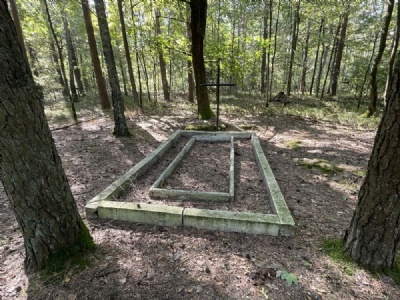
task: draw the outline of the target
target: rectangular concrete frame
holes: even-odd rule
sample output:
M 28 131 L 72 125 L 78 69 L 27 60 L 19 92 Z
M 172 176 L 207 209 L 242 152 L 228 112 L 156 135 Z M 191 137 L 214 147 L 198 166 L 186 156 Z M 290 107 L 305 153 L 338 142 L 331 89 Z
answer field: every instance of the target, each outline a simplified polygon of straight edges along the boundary
M 294 235 L 294 221 L 287 206 L 257 137 L 251 133 L 243 132 L 206 132 L 177 130 L 167 140 L 140 162 L 119 178 L 103 191 L 86 204 L 86 214 L 88 218 L 106 218 L 167 226 L 188 226 L 205 229 L 275 235 L 290 236 Z M 115 199 L 133 179 L 137 178 L 143 174 L 181 137 L 191 137 L 197 135 L 207 135 L 231 138 L 231 145 L 234 139 L 251 139 L 257 162 L 260 168 L 271 199 L 274 211 L 277 215 L 266 214 L 209 210 L 201 209 L 173 207 L 165 205 L 143 204 L 109 201 Z M 234 150 L 232 145 L 230 155 L 232 163 L 234 157 Z M 233 165 L 230 165 L 229 176 L 233 176 Z M 233 193 L 233 187 L 230 183 L 229 194 Z
M 211 136 L 207 135 L 193 135 L 189 141 L 170 164 L 162 173 L 149 190 L 149 194 L 151 198 L 175 199 L 191 201 L 213 201 L 224 202 L 233 201 L 234 195 L 234 140 L 233 136 L 221 135 L 215 135 Z M 228 175 L 229 189 L 229 193 L 217 192 L 211 192 L 197 191 L 174 189 L 166 189 L 162 187 L 178 166 L 193 146 L 196 141 L 209 142 L 230 142 L 230 166 Z

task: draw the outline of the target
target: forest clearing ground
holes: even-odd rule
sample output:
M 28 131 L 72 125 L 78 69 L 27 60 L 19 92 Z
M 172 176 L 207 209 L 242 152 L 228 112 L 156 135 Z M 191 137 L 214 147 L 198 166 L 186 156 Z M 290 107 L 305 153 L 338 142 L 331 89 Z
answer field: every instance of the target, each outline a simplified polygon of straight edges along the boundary
M 3 189 L 0 190 L 0 299 L 234 299 L 265 299 L 262 289 L 273 299 L 400 299 L 400 289 L 387 277 L 377 278 L 361 269 L 350 270 L 329 258 L 320 246 L 326 239 L 341 238 L 348 225 L 357 201 L 357 193 L 366 169 L 376 130 L 357 129 L 356 125 L 346 125 L 289 115 L 283 112 L 266 113 L 256 102 L 254 111 L 248 113 L 233 101 L 226 101 L 222 107 L 222 120 L 228 124 L 228 130 L 240 130 L 241 124 L 250 124 L 257 135 L 296 223 L 295 237 L 288 238 L 210 231 L 187 228 L 161 227 L 103 220 L 86 221 L 98 247 L 89 257 L 91 265 L 81 270 L 71 266 L 53 278 L 43 278 L 37 275 L 27 277 L 23 269 L 24 251 L 22 238 Z M 188 123 L 195 122 L 194 107 L 173 103 L 171 108 L 163 102 L 155 115 L 127 112 L 129 128 L 133 134 L 133 138 L 116 138 L 111 135 L 113 123 L 108 117 L 98 114 L 98 118 L 52 132 L 80 212 L 84 217 L 84 205 L 108 185 L 151 152 L 175 130 Z M 300 284 L 290 286 L 274 274 L 282 269 L 297 275 Z M 330 169 L 315 165 L 303 166 L 298 162 L 304 159 L 325 161 L 336 167 Z M 52 128 L 63 125 L 50 122 Z M 88 119 L 93 117 L 85 114 Z

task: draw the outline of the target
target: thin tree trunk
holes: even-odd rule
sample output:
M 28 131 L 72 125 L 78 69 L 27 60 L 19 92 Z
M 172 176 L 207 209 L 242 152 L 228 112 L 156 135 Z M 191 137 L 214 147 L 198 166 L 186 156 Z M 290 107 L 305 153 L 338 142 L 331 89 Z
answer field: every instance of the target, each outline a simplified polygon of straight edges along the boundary
M 192 51 L 193 63 L 196 85 L 196 92 L 198 108 L 198 115 L 200 119 L 209 119 L 214 116 L 213 112 L 211 111 L 207 88 L 200 85 L 206 83 L 206 75 L 203 50 L 206 27 L 207 5 L 207 0 L 191 0 L 190 4 L 191 8 L 191 20 L 192 42 Z
M 337 45 L 337 49 L 333 68 L 332 77 L 331 92 L 331 96 L 336 96 L 337 92 L 339 74 L 340 74 L 341 63 L 342 59 L 343 51 L 345 45 L 345 41 L 348 22 L 349 12 L 349 8 L 346 8 L 346 10 L 344 13 L 342 22 L 340 36 Z
M 67 45 L 67 49 L 69 65 L 69 76 L 70 88 L 73 102 L 77 102 L 78 100 L 78 96 L 76 87 L 75 83 L 74 72 L 74 68 L 76 64 L 76 58 L 74 54 L 70 30 L 69 31 L 69 27 L 65 10 L 62 8 L 61 14 L 64 27 L 66 43 Z
M 316 73 L 318 64 L 319 57 L 319 53 L 321 41 L 322 34 L 324 27 L 324 18 L 321 18 L 321 20 L 318 37 L 317 49 L 314 63 L 314 67 L 310 85 L 309 93 L 311 97 L 312 94 L 314 83 Z M 322 54 L 321 55 L 322 57 Z
M 393 72 L 393 69 L 395 58 L 397 51 L 399 43 L 400 35 L 400 1 L 398 0 L 397 3 L 397 11 L 396 24 L 396 28 L 392 45 L 391 53 L 388 65 L 388 73 L 385 88 L 384 97 L 383 95 L 384 101 L 384 103 L 386 103 L 388 99 L 388 94 L 389 88 L 391 85 L 391 80 Z
M 123 87 L 124 95 L 127 96 L 128 96 L 127 84 L 126 75 L 123 62 L 121 57 L 118 58 L 121 74 Z
M 377 132 L 371 156 L 368 165 L 367 173 L 359 192 L 357 205 L 350 224 L 345 234 L 343 248 L 354 260 L 370 269 L 380 271 L 392 268 L 400 245 L 400 196 L 399 192 L 400 182 L 400 141 L 399 137 L 400 127 L 400 82 L 400 55 L 397 55 L 397 63 L 392 78 L 387 105 Z
M 368 75 L 370 72 L 371 67 L 374 56 L 375 55 L 376 45 L 378 39 L 379 33 L 377 33 L 375 37 L 372 52 L 371 57 L 367 68 L 365 74 L 363 82 L 361 86 L 359 96 L 358 98 L 357 109 L 359 109 L 361 105 L 361 101 L 364 89 L 365 84 L 367 80 Z
M 105 6 L 103 0 L 95 0 L 95 5 L 103 48 L 104 56 L 106 63 L 111 90 L 111 95 L 113 107 L 114 119 L 115 124 L 114 131 L 115 136 L 129 136 L 130 134 L 127 125 L 124 113 L 125 108 L 124 106 L 123 97 L 121 92 L 114 55 L 112 47 L 110 34 L 106 17 Z
M 141 52 L 142 58 L 142 63 L 144 74 L 145 80 L 147 91 L 148 97 L 148 101 L 151 102 L 151 97 L 150 90 L 149 79 L 146 65 L 145 58 L 143 52 Z
M 324 68 L 325 68 L 327 58 L 329 50 L 329 46 L 325 46 L 324 42 L 323 44 L 322 42 L 322 54 L 321 52 L 319 67 L 317 80 L 316 85 L 316 97 L 318 97 L 319 96 L 320 86 Z
M 96 81 L 99 93 L 101 104 L 102 109 L 110 109 L 111 107 L 108 96 L 105 82 L 101 67 L 95 38 L 94 31 L 91 18 L 91 14 L 88 2 L 88 0 L 81 0 L 82 10 L 84 18 L 86 31 L 88 38 L 88 42 L 90 50 L 91 59 L 94 71 Z
M 192 103 L 194 102 L 194 91 L 195 87 L 193 75 L 192 61 L 192 57 L 188 55 L 187 64 L 188 72 L 187 76 L 188 84 L 188 101 Z M 188 6 L 187 13 L 187 20 L 186 24 L 188 43 L 189 41 L 189 47 L 191 47 L 192 41 L 191 31 L 190 26 L 190 9 Z M 190 53 L 190 48 L 189 51 Z
M 128 72 L 130 80 L 133 98 L 136 105 L 139 105 L 139 99 L 138 95 L 134 76 L 133 71 L 132 62 L 130 54 L 129 46 L 126 31 L 124 16 L 124 14 L 122 6 L 122 0 L 117 0 L 118 5 L 118 9 L 120 18 L 121 30 L 122 34 L 125 53 L 128 68 Z
M 262 25 L 263 31 L 262 38 L 263 44 L 262 51 L 261 72 L 261 85 L 260 92 L 264 94 L 266 91 L 266 75 L 267 55 L 267 48 L 264 43 L 268 38 L 268 21 L 266 8 L 266 4 L 265 4 L 263 20 L 263 27 Z
M 160 42 L 157 43 L 160 68 L 162 84 L 163 89 L 164 99 L 166 101 L 171 101 L 170 94 L 170 89 L 167 78 L 166 69 L 166 63 L 164 57 L 163 50 Z M 161 30 L 160 21 L 159 19 L 161 15 L 159 9 L 157 8 L 155 12 L 156 16 L 155 21 L 157 38 L 161 38 Z
M 310 31 L 310 27 L 311 25 L 309 21 L 308 25 L 306 37 L 305 42 L 304 53 L 303 64 L 303 68 L 301 80 L 300 89 L 301 93 L 303 94 L 305 93 L 306 85 L 306 78 L 308 66 L 308 53 L 309 45 Z
M 2 128 L 0 139 L 1 162 L 0 167 L 0 178 L 24 239 L 25 254 L 25 268 L 28 273 L 42 269 L 46 264 L 50 263 L 52 258 L 75 255 L 80 254 L 95 247 L 93 241 L 80 216 L 59 156 L 56 148 L 44 113 L 43 96 L 34 81 L 28 62 L 20 44 L 17 39 L 17 34 L 7 7 L 6 1 L 0 1 L 0 22 L 1 26 L 0 35 L 0 70 L 7 70 L 7 76 L 0 76 L 0 119 L 8 121 Z
M 56 70 L 58 77 L 58 79 L 56 80 L 63 88 L 63 94 L 64 96 L 68 96 L 65 86 L 64 79 L 61 70 L 57 53 L 54 43 L 53 39 L 50 39 L 49 43 L 50 45 L 51 54 L 53 61 L 55 65 Z
M 375 113 L 377 104 L 378 96 L 377 76 L 378 72 L 378 68 L 382 58 L 386 45 L 386 41 L 389 27 L 394 6 L 394 0 L 387 0 L 387 10 L 383 21 L 379 46 L 377 54 L 374 60 L 371 68 L 370 81 L 369 85 L 370 87 L 370 101 L 367 113 L 367 117 L 371 117 Z
M 269 102 L 272 101 L 273 83 L 273 79 L 275 62 L 275 58 L 277 46 L 277 36 L 279 21 L 280 8 L 281 4 L 281 0 L 278 1 L 277 15 L 275 23 L 274 42 L 274 48 L 273 55 L 271 59 L 271 70 L 269 86 L 269 99 L 267 96 L 266 107 L 270 106 L 269 105 Z
M 48 24 L 53 38 L 55 42 L 58 53 L 60 60 L 61 71 L 64 79 L 65 87 L 68 96 L 70 100 L 71 107 L 71 111 L 74 121 L 77 122 L 77 116 L 73 99 L 71 95 L 68 83 L 66 76 L 64 60 L 61 47 L 56 34 L 55 33 L 51 18 L 48 7 L 47 0 L 42 0 L 44 5 L 45 5 L 45 9 L 47 17 Z
M 299 12 L 300 10 L 300 5 L 301 1 L 300 0 L 296 3 L 296 7 L 294 15 L 293 26 L 292 36 L 291 51 L 289 65 L 287 81 L 287 96 L 291 96 L 291 91 L 292 77 L 294 57 L 296 51 L 297 45 L 297 35 L 300 18 Z

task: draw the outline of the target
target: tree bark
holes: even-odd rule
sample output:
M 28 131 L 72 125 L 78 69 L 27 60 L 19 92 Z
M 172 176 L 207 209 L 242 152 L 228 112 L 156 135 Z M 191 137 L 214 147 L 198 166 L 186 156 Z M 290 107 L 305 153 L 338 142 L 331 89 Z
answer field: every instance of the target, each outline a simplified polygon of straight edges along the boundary
M 340 36 L 338 41 L 337 46 L 336 54 L 334 62 L 335 62 L 333 68 L 331 90 L 331 96 L 336 96 L 337 92 L 339 74 L 340 74 L 341 63 L 342 59 L 343 51 L 345 45 L 345 41 L 348 22 L 349 13 L 349 9 L 347 7 L 344 13 L 342 22 L 341 27 Z
M 8 71 L 7 76 L 0 76 L 0 118 L 1 122 L 0 149 L 1 156 L 0 163 L 0 178 L 22 233 L 26 252 L 25 265 L 27 272 L 35 271 L 43 268 L 51 258 L 60 253 L 67 255 L 73 255 L 80 251 L 85 251 L 94 247 L 93 241 L 79 214 L 73 197 L 47 122 L 45 117 L 42 96 L 34 81 L 27 61 L 21 46 L 18 41 L 16 32 L 5 0 L 0 0 L 0 53 L 0 69 Z
M 370 79 L 370 97 L 369 95 L 370 101 L 367 113 L 367 117 L 371 117 L 375 113 L 377 104 L 378 95 L 377 76 L 378 72 L 378 68 L 382 58 L 386 45 L 386 41 L 389 27 L 393 10 L 394 4 L 394 0 L 387 0 L 387 10 L 383 22 L 381 33 L 380 41 L 377 54 L 374 60 L 371 68 Z
M 166 63 L 164 57 L 162 46 L 160 41 L 157 42 L 159 61 L 160 69 L 162 85 L 163 89 L 164 99 L 166 101 L 171 101 L 170 94 L 170 88 L 168 82 L 166 71 Z M 159 17 L 160 19 L 160 13 L 159 9 L 156 9 L 155 16 L 156 33 L 158 39 L 161 39 L 161 29 L 160 22 Z
M 103 75 L 101 67 L 95 38 L 94 31 L 91 18 L 91 14 L 88 2 L 88 0 L 81 0 L 82 10 L 85 23 L 86 33 L 87 31 L 88 42 L 90 50 L 91 59 L 93 67 L 99 94 L 102 109 L 110 109 L 111 107 L 108 96 L 106 86 L 105 80 Z
M 263 44 L 262 51 L 261 71 L 261 85 L 260 92 L 264 94 L 266 91 L 266 83 L 265 83 L 267 78 L 266 74 L 267 58 L 267 49 L 265 45 Z M 266 10 L 265 8 L 263 19 L 263 33 L 262 37 L 263 39 L 263 43 L 268 39 L 268 19 Z
M 139 106 L 139 99 L 137 90 L 134 76 L 133 71 L 132 62 L 129 47 L 126 31 L 124 16 L 122 5 L 122 0 L 118 0 L 118 9 L 120 18 L 121 30 L 122 34 L 125 53 L 128 69 L 128 73 L 130 80 L 133 98 L 134 98 L 134 102 Z
M 111 89 L 111 96 L 113 108 L 115 126 L 114 127 L 114 134 L 117 136 L 129 136 L 130 134 L 127 126 L 126 119 L 124 113 L 125 108 L 119 82 L 115 60 L 113 51 L 111 41 L 106 15 L 104 1 L 102 0 L 95 0 L 95 5 L 103 48 L 104 57 L 105 59 L 108 73 L 108 77 Z
M 358 203 L 350 224 L 345 234 L 343 248 L 354 260 L 367 267 L 374 270 L 382 270 L 393 267 L 396 255 L 400 245 L 400 146 L 399 134 L 400 130 L 400 89 L 400 55 L 398 55 L 395 69 L 393 75 L 387 105 L 376 136 L 365 179 L 359 191 Z
M 191 0 L 190 4 L 191 8 L 191 20 L 192 42 L 192 48 L 193 66 L 196 84 L 196 92 L 198 111 L 198 117 L 201 119 L 209 119 L 214 116 L 214 114 L 211 109 L 208 94 L 207 88 L 200 85 L 206 83 L 206 74 L 203 50 L 206 27 L 207 5 L 207 0 Z

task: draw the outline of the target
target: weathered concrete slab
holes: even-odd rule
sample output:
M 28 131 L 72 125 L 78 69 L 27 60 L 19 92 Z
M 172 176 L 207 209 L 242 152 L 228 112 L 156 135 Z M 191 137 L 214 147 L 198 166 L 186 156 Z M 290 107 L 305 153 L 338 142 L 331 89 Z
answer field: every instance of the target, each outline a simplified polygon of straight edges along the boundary
M 183 212 L 183 225 L 202 229 L 215 230 L 250 233 L 255 234 L 266 234 L 275 236 L 279 236 L 279 218 L 275 215 L 271 215 L 255 213 L 213 210 L 190 208 L 185 208 Z
M 98 208 L 98 214 L 100 218 L 112 219 L 117 220 L 158 225 L 163 226 L 182 226 L 182 218 L 183 208 L 171 206 L 140 203 L 141 204 L 124 202 L 106 201 L 102 201 Z
M 288 208 L 278 184 L 274 176 L 271 168 L 265 156 L 261 146 L 259 140 L 255 135 L 252 138 L 253 147 L 258 165 L 259 165 L 264 181 L 267 186 L 270 198 L 272 202 L 273 208 L 279 219 L 279 223 L 283 225 L 287 225 L 289 227 L 295 225 L 293 218 Z M 283 232 L 290 232 L 287 230 L 283 230 Z

